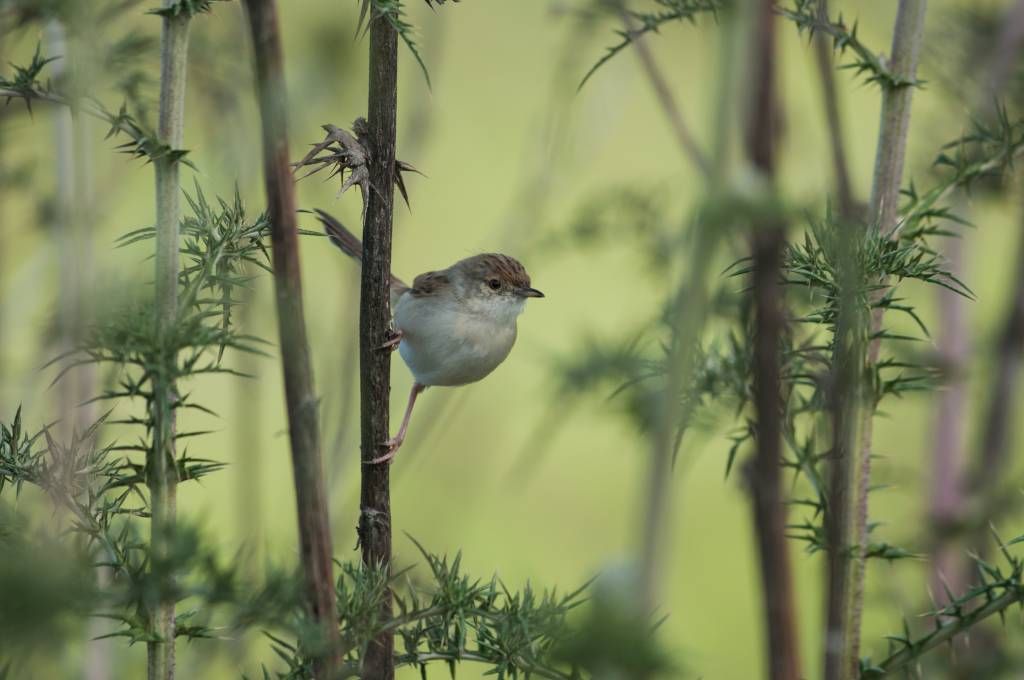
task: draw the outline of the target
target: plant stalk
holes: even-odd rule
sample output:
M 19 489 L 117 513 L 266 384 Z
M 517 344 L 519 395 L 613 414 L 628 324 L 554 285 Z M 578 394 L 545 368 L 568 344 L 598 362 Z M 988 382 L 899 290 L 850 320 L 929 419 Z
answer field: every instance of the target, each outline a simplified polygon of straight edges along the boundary
M 830 505 L 833 512 L 829 562 L 829 586 L 825 664 L 825 680 L 848 680 L 857 676 L 859 665 L 860 632 L 863 604 L 867 541 L 867 527 L 873 418 L 875 409 L 874 395 L 855 388 L 859 381 L 842 379 L 842 373 L 866 371 L 877 362 L 881 345 L 878 339 L 871 340 L 864 351 L 855 328 L 845 328 L 841 332 L 852 336 L 836 338 L 838 351 L 853 350 L 853 357 L 838 357 L 837 364 L 847 368 L 838 372 L 837 391 L 849 388 L 849 393 L 836 399 L 835 446 Z M 896 224 L 909 126 L 913 86 L 883 84 L 881 117 L 867 227 L 885 235 L 891 233 Z M 898 4 L 889 68 L 904 83 L 915 82 L 924 29 L 927 0 L 900 0 Z M 877 308 L 870 316 L 870 337 L 874 337 L 881 328 L 882 314 Z M 852 435 L 854 426 L 857 430 L 856 439 Z M 856 424 L 847 421 L 856 417 Z
M 637 31 L 636 22 L 626 9 L 625 4 L 619 3 L 619 14 L 626 32 L 633 35 L 633 46 L 660 105 L 669 123 L 683 156 L 689 159 L 707 183 L 711 176 L 711 166 L 685 121 L 663 73 L 657 64 L 643 34 Z
M 364 246 L 360 298 L 360 335 L 361 450 L 363 462 L 381 454 L 381 446 L 389 437 L 390 353 L 379 349 L 387 340 L 391 321 L 390 290 L 397 105 L 397 34 L 385 16 L 375 16 L 370 19 L 370 47 L 368 113 L 370 155 L 370 184 L 377 189 L 367 192 L 363 235 Z M 390 497 L 390 464 L 362 464 L 359 536 L 363 563 L 371 568 L 386 568 L 390 573 L 392 554 L 392 535 Z M 394 636 L 392 631 L 384 631 L 368 646 L 363 661 L 363 676 L 369 680 L 391 680 L 394 676 Z M 391 618 L 392 602 L 390 592 L 382 599 L 380 615 L 383 621 Z
M 160 584 L 159 601 L 151 613 L 150 627 L 155 639 L 147 643 L 149 680 L 169 680 L 175 676 L 175 603 L 167 580 L 173 577 L 165 571 L 176 518 L 175 412 L 177 393 L 170 371 L 177 361 L 177 356 L 161 356 L 160 366 L 153 379 L 152 421 L 154 425 L 153 445 L 147 465 L 147 481 L 150 493 L 152 565 Z M 179 263 L 179 225 L 181 220 L 179 166 L 174 158 L 166 155 L 154 160 L 156 187 L 156 212 L 155 302 L 157 333 L 163 345 L 176 324 Z M 161 141 L 173 149 L 181 149 L 183 140 L 189 20 L 187 15 L 162 18 L 160 92 L 158 134 Z M 173 4 L 172 0 L 164 0 L 165 7 Z
M 1019 375 L 1024 352 L 1024 269 L 1020 265 L 1024 260 L 1024 230 L 1018 244 L 1017 273 L 1000 328 L 990 382 L 992 387 L 990 400 L 984 418 L 980 446 L 980 460 L 976 461 L 968 486 L 971 494 L 980 500 L 995 495 L 997 481 L 1005 470 L 1010 451 L 1010 437 L 1017 400 Z M 1018 0 L 1007 13 L 990 62 L 990 78 L 979 106 L 987 119 L 993 115 L 995 103 L 1006 87 L 1024 45 L 1024 0 Z M 972 538 L 972 548 L 981 551 L 989 518 L 981 516 L 977 535 Z M 1024 183 L 1018 178 L 1017 191 L 1024 191 Z
M 779 283 L 785 242 L 784 226 L 778 218 L 770 216 L 754 222 L 751 240 L 753 271 L 751 286 L 755 316 L 753 349 L 754 395 L 757 425 L 756 452 L 749 471 L 754 526 L 759 550 L 769 671 L 768 677 L 774 680 L 797 680 L 801 677 L 793 587 L 786 533 L 786 507 L 782 484 L 782 435 L 781 344 L 785 323 L 782 288 Z M 776 50 L 774 0 L 755 0 L 750 7 L 753 19 L 749 74 L 752 95 L 746 130 L 746 155 L 769 187 L 775 188 L 776 155 L 779 108 L 776 96 L 775 73 Z
M 293 178 L 291 171 L 287 133 L 287 102 L 280 31 L 275 0 L 244 0 L 253 44 L 256 80 L 261 115 L 264 173 L 269 217 L 272 225 L 272 252 L 278 324 L 298 519 L 300 558 L 304 575 L 307 611 L 316 627 L 319 638 L 309 651 L 314 656 L 314 674 L 317 680 L 328 680 L 337 676 L 342 666 L 333 577 L 332 548 L 320 445 L 317 397 L 315 391 L 304 316 Z
M 725 193 L 725 179 L 734 120 L 733 104 L 738 96 L 735 74 L 742 42 L 736 13 L 729 8 L 723 12 L 723 38 L 720 43 L 720 70 L 727 76 L 715 81 L 715 104 L 713 152 L 710 156 L 710 171 L 707 177 L 708 210 L 697 216 L 693 227 L 696 232 L 693 246 L 689 250 L 683 276 L 670 295 L 670 342 L 664 391 L 656 406 L 655 430 L 651 439 L 648 473 L 643 486 L 644 501 L 639 550 L 639 587 L 642 611 L 651 613 L 657 606 L 662 558 L 668 550 L 668 526 L 671 504 L 670 487 L 674 457 L 691 415 L 692 402 L 686 399 L 681 409 L 678 400 L 692 380 L 697 358 L 693 349 L 702 332 L 708 299 L 706 280 L 724 228 L 715 221 L 716 206 Z
M 823 32 L 817 32 L 813 38 L 816 66 L 820 77 L 831 151 L 837 203 L 840 215 L 848 219 L 852 216 L 855 209 L 855 201 L 851 184 L 848 162 L 841 121 L 841 117 L 835 80 L 833 49 L 829 37 Z M 819 0 L 818 6 L 819 16 L 823 21 L 828 19 L 828 0 Z
M 984 499 L 994 497 L 999 478 L 1004 475 L 1009 461 L 1011 436 L 1018 408 L 1019 378 L 1024 360 L 1024 229 L 1022 227 L 1018 243 L 1015 278 L 1000 327 L 993 362 L 992 387 L 982 429 L 980 455 L 974 466 L 970 482 L 970 490 L 973 496 L 982 500 L 981 507 L 992 507 Z M 982 533 L 987 526 L 988 518 L 982 516 L 976 535 L 971 537 L 973 543 L 979 545 Z M 1018 218 L 1024 227 L 1024 216 Z

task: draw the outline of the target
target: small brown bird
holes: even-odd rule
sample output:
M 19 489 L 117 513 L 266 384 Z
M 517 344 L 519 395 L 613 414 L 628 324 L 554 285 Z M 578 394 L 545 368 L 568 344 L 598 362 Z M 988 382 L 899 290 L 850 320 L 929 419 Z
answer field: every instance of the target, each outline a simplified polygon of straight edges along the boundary
M 426 272 L 416 277 L 411 288 L 391 274 L 391 305 L 396 336 L 384 346 L 395 346 L 414 376 L 414 382 L 401 426 L 396 436 L 382 443 L 385 453 L 367 463 L 381 463 L 391 460 L 404 440 L 417 396 L 429 386 L 457 386 L 479 381 L 493 371 L 508 356 L 517 337 L 517 318 L 524 310 L 526 298 L 543 298 L 544 294 L 531 286 L 530 278 L 522 264 L 514 258 L 503 254 L 485 253 L 463 259 L 443 270 Z M 362 261 L 362 245 L 359 239 L 329 214 L 317 209 L 316 213 L 332 242 L 348 255 Z

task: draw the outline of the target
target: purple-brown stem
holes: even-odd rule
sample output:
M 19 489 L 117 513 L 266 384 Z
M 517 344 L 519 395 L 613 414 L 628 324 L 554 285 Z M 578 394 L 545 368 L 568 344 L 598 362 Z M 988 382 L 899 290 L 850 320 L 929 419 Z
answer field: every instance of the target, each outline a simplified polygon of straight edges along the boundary
M 317 628 L 321 647 L 314 650 L 314 673 L 317 680 L 328 680 L 336 676 L 341 666 L 341 658 L 333 578 L 332 547 L 319 438 L 318 400 L 315 392 L 304 317 L 293 180 L 287 137 L 286 94 L 280 33 L 275 0 L 245 0 L 253 44 L 257 87 L 261 114 L 264 173 L 269 217 L 271 222 L 275 293 L 298 518 L 300 557 L 305 579 L 305 596 L 308 612 Z
M 785 325 L 782 291 L 779 282 L 784 241 L 784 225 L 774 216 L 754 223 L 751 241 L 753 265 L 752 292 L 755 312 L 754 355 L 754 398 L 757 421 L 756 454 L 749 469 L 753 516 L 759 552 L 769 671 L 771 680 L 797 680 L 801 677 L 792 579 L 786 534 L 786 507 L 782 484 L 782 409 L 780 367 L 781 340 Z M 775 58 L 775 17 L 773 0 L 760 0 L 755 4 L 754 31 L 749 74 L 752 85 L 752 99 L 746 133 L 746 154 L 753 165 L 771 185 L 774 178 L 779 110 L 776 98 Z

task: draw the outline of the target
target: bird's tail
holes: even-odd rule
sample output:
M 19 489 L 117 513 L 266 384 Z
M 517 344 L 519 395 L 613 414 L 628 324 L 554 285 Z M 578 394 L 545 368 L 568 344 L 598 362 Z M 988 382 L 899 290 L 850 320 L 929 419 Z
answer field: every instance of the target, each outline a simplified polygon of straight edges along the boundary
M 359 238 L 345 227 L 342 223 L 331 215 L 317 208 L 314 213 L 323 225 L 325 231 L 331 242 L 347 255 L 362 263 L 363 247 Z M 393 306 L 397 300 L 397 296 L 408 289 L 407 285 L 392 273 L 390 277 Z
M 331 242 L 347 255 L 361 262 L 362 260 L 363 248 L 360 239 L 351 232 L 339 221 L 331 215 L 322 210 L 316 209 L 314 212 L 323 225 L 325 231 Z

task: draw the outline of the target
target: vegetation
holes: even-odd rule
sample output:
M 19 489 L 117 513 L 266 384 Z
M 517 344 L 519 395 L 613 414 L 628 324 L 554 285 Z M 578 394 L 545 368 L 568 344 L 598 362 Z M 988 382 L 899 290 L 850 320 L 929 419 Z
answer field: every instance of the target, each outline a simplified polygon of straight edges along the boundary
M 367 52 L 366 109 L 348 130 L 332 123 L 304 157 L 288 145 L 307 104 L 290 98 L 282 29 L 293 6 L 264 1 L 166 0 L 146 13 L 137 2 L 0 1 L 0 28 L 10 37 L 42 24 L 68 31 L 74 49 L 118 78 L 37 46 L 0 76 L 8 114 L 33 127 L 43 109 L 102 123 L 114 149 L 130 156 L 120 173 L 154 172 L 153 226 L 121 231 L 112 260 L 151 266 L 148 284 L 101 296 L 67 349 L 47 358 L 56 391 L 86 366 L 100 376 L 87 402 L 105 411 L 82 427 L 73 413 L 13 405 L 0 424 L 0 602 L 0 677 L 27 677 L 46 652 L 83 637 L 76 623 L 100 617 L 111 627 L 89 636 L 145 646 L 148 679 L 183 677 L 178 640 L 209 643 L 246 677 L 381 679 L 476 669 L 499 678 L 601 679 L 702 676 L 699 653 L 662 632 L 667 617 L 695 621 L 716 616 L 672 609 L 668 584 L 681 578 L 672 555 L 690 549 L 672 525 L 676 470 L 693 460 L 702 439 L 725 435 L 724 477 L 747 492 L 760 598 L 765 676 L 775 680 L 876 678 L 927 667 L 930 677 L 998 677 L 1020 673 L 1014 647 L 984 623 L 1024 602 L 1024 558 L 994 530 L 1019 506 L 996 483 L 1012 460 L 1012 429 L 1024 327 L 1024 261 L 1005 290 L 976 464 L 959 467 L 936 453 L 933 472 L 955 486 L 954 502 L 930 500 L 945 509 L 916 535 L 890 530 L 873 503 L 888 464 L 874 423 L 902 398 L 931 404 L 963 378 L 922 347 L 933 340 L 926 291 L 942 291 L 947 305 L 976 302 L 974 287 L 947 244 L 990 238 L 961 211 L 969 196 L 1012 194 L 1024 140 L 1017 65 L 1024 32 L 1024 3 L 977 12 L 949 40 L 987 70 L 971 90 L 969 118 L 924 171 L 907 140 L 928 122 L 915 113 L 928 70 L 931 11 L 924 0 L 898 0 L 888 54 L 866 44 L 882 32 L 822 1 L 596 0 L 574 4 L 573 21 L 609 45 L 564 93 L 581 101 L 634 51 L 683 162 L 701 187 L 691 205 L 652 181 L 633 186 L 623 168 L 608 169 L 615 187 L 583 205 L 571 226 L 533 247 L 538 259 L 569 253 L 592 262 L 633 247 L 655 274 L 652 309 L 596 339 L 577 338 L 553 364 L 558 423 L 599 396 L 632 427 L 633 446 L 645 452 L 632 559 L 579 585 L 514 588 L 498 577 L 470 576 L 461 549 L 433 552 L 413 536 L 418 569 L 394 548 L 407 522 L 394 505 L 393 484 L 413 452 L 388 465 L 372 464 L 390 433 L 391 352 L 381 351 L 391 332 L 390 290 L 396 230 L 395 188 L 409 209 L 424 194 L 447 192 L 455 205 L 470 204 L 470 188 L 416 179 L 398 144 L 407 91 L 398 74 L 404 47 L 429 92 L 432 63 L 416 19 L 449 22 L 472 3 L 426 2 L 430 16 L 399 0 L 353 2 L 354 44 Z M 322 430 L 334 414 L 322 408 L 314 376 L 323 314 L 311 303 L 301 260 L 321 239 L 302 230 L 298 180 L 323 170 L 360 190 L 363 250 L 358 299 L 358 340 L 360 420 L 359 506 L 334 514 Z M 249 546 L 227 558 L 222 516 L 200 523 L 205 483 L 226 468 L 217 457 L 192 452 L 215 434 L 194 424 L 223 411 L 213 379 L 262 380 L 279 357 L 293 488 L 275 481 L 274 497 L 293 492 L 298 532 L 296 559 L 253 568 Z M 213 154 L 185 149 L 186 132 L 210 114 L 186 111 L 191 36 L 204 21 L 244 15 L 261 132 L 265 209 L 256 211 L 238 175 L 212 178 L 202 170 Z M 794 192 L 785 158 L 787 102 L 780 51 L 794 34 L 818 65 L 832 176 L 822 193 Z M 864 633 L 873 565 L 913 561 L 930 556 L 941 591 L 915 595 L 925 616 L 878 643 Z M 682 31 L 715 36 L 707 136 L 690 127 L 679 73 L 659 66 L 660 51 Z M 856 181 L 841 125 L 836 70 L 879 95 L 873 171 Z M 277 342 L 269 343 L 242 323 L 265 289 L 272 282 Z M 532 439 L 530 460 L 539 467 L 559 436 L 551 422 Z M 562 481 L 551 513 L 563 512 L 587 477 Z M 337 551 L 340 515 L 362 554 L 350 561 Z M 141 676 L 141 661 L 117 645 L 102 648 L 123 662 L 125 678 Z M 957 344 L 968 328 L 946 317 L 937 345 Z M 797 576 L 798 559 L 812 562 L 824 587 L 816 592 Z M 513 475 L 497 492 L 516 499 L 531 483 Z M 235 427 L 256 427 L 243 388 Z M 160 23 L 159 47 L 137 32 L 142 20 Z M 475 448 L 485 455 L 498 439 L 497 429 L 479 432 Z M 76 209 L 65 201 L 55 229 L 73 229 Z M 803 613 L 807 600 L 826 615 L 818 631 Z M 98 40 L 92 32 L 123 22 L 119 40 Z M 234 643 L 262 633 L 263 656 Z M 225 51 L 206 47 L 202 68 L 212 70 Z M 68 175 L 84 187 L 89 165 L 79 163 Z M 544 577 L 554 556 L 529 554 Z M 436 224 L 431 237 L 461 253 Z M 267 438 L 264 448 L 284 451 L 284 438 Z M 69 149 L 60 148 L 53 165 L 65 169 Z M 333 34 L 318 50 L 342 50 Z M 0 192 L 15 186 L 2 166 Z M 959 643 L 970 633 L 982 639 L 976 648 Z M 48 191 L 34 176 L 27 193 Z M 472 556 L 470 537 L 453 540 Z M 545 166 L 538 187 L 558 173 Z M 236 187 L 216 198 L 217 182 Z M 963 104 L 945 103 L 961 120 Z M 120 78 L 123 62 L 138 77 Z M 186 190 L 180 174 L 196 172 Z M 449 470 L 443 484 L 462 484 Z

